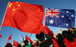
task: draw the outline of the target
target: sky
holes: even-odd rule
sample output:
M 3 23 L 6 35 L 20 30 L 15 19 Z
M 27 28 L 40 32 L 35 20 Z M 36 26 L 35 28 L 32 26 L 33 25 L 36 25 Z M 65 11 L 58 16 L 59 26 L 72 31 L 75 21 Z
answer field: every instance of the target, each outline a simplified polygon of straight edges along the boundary
M 43 5 L 45 10 L 45 8 L 52 8 L 65 9 L 74 9 L 76 12 L 76 1 L 74 0 L 0 0 L 0 23 L 1 25 L 4 15 L 8 2 L 13 1 L 18 1 L 32 4 Z M 32 40 L 36 40 L 35 35 L 36 34 L 32 34 L 32 35 L 30 33 L 22 32 L 17 29 L 10 27 L 2 27 L 0 33 L 2 36 L 2 38 L 0 38 L 0 47 L 4 47 L 5 44 L 8 36 L 11 34 L 12 34 L 12 39 L 8 42 L 12 43 L 14 39 L 15 40 L 19 42 L 20 44 L 21 42 L 20 34 L 22 34 L 25 39 L 25 35 L 28 35 Z M 66 30 L 64 29 L 66 28 L 60 28 L 56 27 L 48 26 L 50 30 L 51 30 L 55 33 L 54 34 L 60 33 L 60 29 Z M 29 36 L 31 35 L 31 37 Z M 76 20 L 76 19 L 75 18 L 75 20 Z M 76 26 L 76 23 L 75 24 Z

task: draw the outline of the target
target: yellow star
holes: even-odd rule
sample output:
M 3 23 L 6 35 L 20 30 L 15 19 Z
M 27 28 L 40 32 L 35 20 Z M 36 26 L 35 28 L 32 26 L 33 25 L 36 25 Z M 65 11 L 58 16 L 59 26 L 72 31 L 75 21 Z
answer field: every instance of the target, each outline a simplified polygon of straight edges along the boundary
M 15 11 L 15 9 L 12 9 L 12 11 Z
M 15 2 L 18 3 L 18 1 Z
M 18 4 L 18 7 L 20 7 L 20 4 Z
M 12 3 L 10 3 L 9 6 L 10 8 L 12 5 Z

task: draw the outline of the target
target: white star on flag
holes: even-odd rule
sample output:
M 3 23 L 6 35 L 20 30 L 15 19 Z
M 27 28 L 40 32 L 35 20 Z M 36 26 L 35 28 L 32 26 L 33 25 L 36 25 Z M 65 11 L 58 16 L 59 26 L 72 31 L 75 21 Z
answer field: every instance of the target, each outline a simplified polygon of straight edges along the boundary
M 62 18 L 64 18 L 64 15 L 62 15 Z
M 67 22 L 66 26 L 70 25 L 68 24 Z
M 69 13 L 69 11 L 66 11 L 66 13 Z
M 51 25 L 52 24 L 54 23 L 54 20 L 51 20 L 49 21 Z
M 71 15 L 71 17 L 74 17 L 74 15 Z

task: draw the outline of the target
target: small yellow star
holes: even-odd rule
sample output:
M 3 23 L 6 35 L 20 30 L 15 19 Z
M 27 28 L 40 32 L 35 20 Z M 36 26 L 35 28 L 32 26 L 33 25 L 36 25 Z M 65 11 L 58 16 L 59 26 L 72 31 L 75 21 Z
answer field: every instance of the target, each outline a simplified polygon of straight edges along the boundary
M 15 11 L 15 9 L 12 9 L 12 11 Z
M 15 2 L 18 3 L 18 1 Z
M 12 3 L 10 3 L 9 6 L 10 8 L 12 5 Z
M 20 7 L 20 4 L 18 4 L 18 7 Z

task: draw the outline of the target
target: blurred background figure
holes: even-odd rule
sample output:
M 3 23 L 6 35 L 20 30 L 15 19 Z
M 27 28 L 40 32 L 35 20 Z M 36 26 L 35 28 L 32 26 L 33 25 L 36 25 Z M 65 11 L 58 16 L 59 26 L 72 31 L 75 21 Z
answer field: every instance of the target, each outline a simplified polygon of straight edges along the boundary
M 5 47 L 13 47 L 11 43 L 6 43 Z

